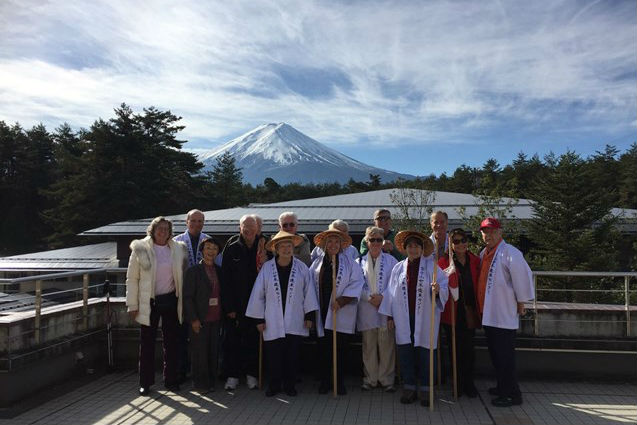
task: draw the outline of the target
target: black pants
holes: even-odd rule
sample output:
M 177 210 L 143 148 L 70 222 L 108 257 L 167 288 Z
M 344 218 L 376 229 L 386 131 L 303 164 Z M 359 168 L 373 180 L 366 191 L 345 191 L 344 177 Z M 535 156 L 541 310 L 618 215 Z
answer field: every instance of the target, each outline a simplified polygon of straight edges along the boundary
M 498 391 L 500 396 L 511 397 L 519 397 L 521 394 L 516 376 L 515 367 L 515 344 L 516 330 L 498 328 L 494 327 L 484 326 L 484 330 L 491 360 L 496 372 L 497 385 Z
M 183 324 L 179 324 L 177 329 L 178 339 L 178 372 L 180 380 L 185 379 L 190 373 L 191 369 L 191 365 L 189 351 L 189 335 L 191 327 L 189 323 L 184 322 Z
M 457 381 L 459 392 L 467 388 L 472 388 L 474 385 L 474 374 L 475 354 L 474 341 L 475 329 L 467 329 L 465 323 L 457 323 L 456 328 L 456 349 L 457 371 Z M 452 330 L 451 325 L 442 324 L 446 337 L 449 361 L 447 371 L 452 379 Z
M 302 338 L 301 336 L 287 334 L 285 338 L 281 338 L 270 341 L 264 341 L 265 352 L 267 363 L 269 389 L 280 390 L 282 387 L 286 390 L 294 389 L 298 370 L 299 350 Z
M 256 377 L 258 376 L 258 353 L 259 333 L 256 327 L 256 321 L 252 319 L 244 317 L 235 319 L 226 319 L 224 327 L 225 329 L 224 352 L 224 366 L 226 377 L 238 378 L 244 374 Z
M 194 333 L 191 325 L 190 332 L 190 339 L 192 359 L 192 376 L 194 387 L 198 389 L 207 389 L 214 388 L 214 384 L 217 372 L 218 354 L 219 339 L 220 321 L 214 322 L 202 322 L 199 333 Z
M 161 317 L 163 342 L 163 373 L 165 385 L 169 386 L 177 384 L 177 358 L 178 342 L 177 329 L 179 325 L 177 313 L 177 299 L 174 292 L 168 294 L 155 296 L 155 299 L 151 299 L 151 303 L 150 326 L 141 325 L 140 334 L 139 366 L 140 380 L 139 382 L 141 387 L 148 387 L 154 383 L 155 375 L 155 343 L 160 319 Z
M 317 338 L 317 351 L 320 381 L 322 385 L 328 385 L 333 382 L 333 336 L 331 330 L 325 329 L 325 336 L 321 338 Z M 349 335 L 341 332 L 336 332 L 337 340 L 337 386 L 344 386 L 344 373 L 346 366 Z

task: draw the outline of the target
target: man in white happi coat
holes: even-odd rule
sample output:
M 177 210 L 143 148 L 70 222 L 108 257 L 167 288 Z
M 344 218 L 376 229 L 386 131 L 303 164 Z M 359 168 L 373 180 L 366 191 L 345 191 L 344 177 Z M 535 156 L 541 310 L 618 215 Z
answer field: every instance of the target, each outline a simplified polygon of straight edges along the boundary
M 276 253 L 276 257 L 264 263 L 256 279 L 247 307 L 246 316 L 257 319 L 257 329 L 262 333 L 265 344 L 269 381 L 266 396 L 271 397 L 283 390 L 290 396 L 297 396 L 295 385 L 299 359 L 299 350 L 302 338 L 308 336 L 318 305 L 315 291 L 310 280 L 309 270 L 303 262 L 293 256 L 294 247 L 302 243 L 303 237 L 280 230 L 265 246 L 267 250 Z
M 437 348 L 440 319 L 440 315 L 448 298 L 448 276 L 433 262 L 433 243 L 424 233 L 413 231 L 401 231 L 396 236 L 395 241 L 401 252 L 406 253 L 408 258 L 398 263 L 393 269 L 389 285 L 385 292 L 379 310 L 381 314 L 388 316 L 388 328 L 395 327 L 397 350 L 403 382 L 403 393 L 399 401 L 404 404 L 410 404 L 420 398 L 421 405 L 428 406 L 429 372 L 430 368 L 428 350 Z M 434 304 L 433 347 L 430 342 L 432 297 Z M 432 368 L 435 374 L 435 363 Z M 437 276 L 434 282 L 434 272 Z M 436 356 L 434 351 L 434 364 Z
M 496 372 L 497 386 L 489 389 L 489 394 L 498 396 L 491 401 L 494 406 L 505 407 L 522 404 L 522 398 L 515 372 L 515 339 L 516 331 L 519 327 L 519 316 L 525 314 L 524 303 L 534 300 L 534 288 L 531 270 L 520 251 L 503 240 L 501 224 L 496 218 L 490 217 L 483 220 L 480 228 L 486 247 L 481 253 L 481 267 L 478 283 L 478 303 L 482 316 L 482 322 L 491 359 Z
M 185 232 L 174 237 L 173 240 L 184 243 L 187 249 L 188 255 L 188 268 L 200 263 L 203 257 L 202 252 L 198 249 L 201 241 L 210 237 L 202 231 L 204 226 L 205 218 L 203 212 L 197 209 L 191 209 L 186 216 L 186 226 L 187 228 Z M 189 340 L 190 324 L 185 322 L 179 326 L 178 332 L 179 376 L 179 381 L 184 382 L 191 370 L 189 347 Z
M 332 332 L 336 330 L 337 344 L 337 393 L 342 396 L 347 392 L 344 383 L 344 368 L 346 363 L 348 336 L 355 332 L 357 309 L 357 305 L 363 285 L 363 277 L 361 269 L 349 256 L 343 253 L 343 249 L 351 245 L 352 240 L 348 235 L 336 229 L 329 229 L 315 236 L 314 241 L 321 249 L 324 254 L 317 257 L 310 267 L 310 273 L 319 303 L 320 308 L 316 318 L 317 342 L 317 359 L 320 378 L 319 393 L 324 394 L 329 391 L 333 373 L 333 337 Z M 333 279 L 333 269 L 337 275 L 334 283 Z M 335 292 L 332 291 L 335 282 Z M 336 323 L 333 322 L 336 315 Z
M 362 389 L 366 391 L 375 388 L 379 385 L 387 392 L 394 392 L 395 346 L 395 337 L 394 330 L 387 329 L 387 319 L 377 311 L 383 299 L 383 294 L 389 283 L 391 272 L 397 261 L 392 254 L 383 251 L 384 239 L 384 229 L 377 227 L 367 227 L 364 239 L 367 252 L 356 260 L 363 270 L 364 282 L 362 293 L 358 304 L 357 323 L 357 330 L 362 333 L 362 352 L 364 371 Z

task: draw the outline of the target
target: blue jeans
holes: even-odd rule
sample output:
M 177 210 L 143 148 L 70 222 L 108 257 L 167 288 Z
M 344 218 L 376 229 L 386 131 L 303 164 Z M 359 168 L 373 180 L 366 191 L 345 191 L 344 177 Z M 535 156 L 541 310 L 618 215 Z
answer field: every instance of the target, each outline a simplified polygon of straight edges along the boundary
M 400 367 L 400 373 L 402 377 L 404 389 L 411 390 L 419 389 L 425 391 L 429 390 L 429 350 L 421 347 L 416 347 L 412 344 L 404 344 L 402 345 L 397 345 L 397 351 Z M 434 380 L 436 379 L 437 367 L 436 368 L 437 358 L 436 350 L 434 350 Z M 417 379 L 420 385 L 417 388 Z

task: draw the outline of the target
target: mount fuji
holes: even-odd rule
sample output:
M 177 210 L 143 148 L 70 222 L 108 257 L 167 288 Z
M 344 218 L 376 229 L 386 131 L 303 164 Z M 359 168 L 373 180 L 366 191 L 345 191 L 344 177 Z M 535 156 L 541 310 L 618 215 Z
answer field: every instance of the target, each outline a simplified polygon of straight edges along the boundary
M 229 151 L 233 156 L 237 166 L 242 169 L 244 182 L 254 185 L 263 184 L 264 179 L 270 177 L 280 184 L 295 183 L 346 183 L 350 178 L 359 181 L 368 181 L 371 173 L 379 175 L 383 183 L 390 182 L 400 178 L 410 179 L 415 177 L 366 165 L 322 144 L 284 123 L 271 123 L 259 126 L 217 148 L 199 155 L 199 160 L 204 163 L 204 171 L 212 169 L 216 163 L 216 158 Z

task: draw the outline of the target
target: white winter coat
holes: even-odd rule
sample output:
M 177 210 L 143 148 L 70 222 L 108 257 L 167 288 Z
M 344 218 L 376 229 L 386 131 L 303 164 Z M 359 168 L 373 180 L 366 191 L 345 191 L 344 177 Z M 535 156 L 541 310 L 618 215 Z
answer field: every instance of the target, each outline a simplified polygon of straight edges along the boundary
M 138 311 L 136 321 L 143 325 L 150 326 L 150 299 L 154 298 L 156 267 L 156 258 L 151 237 L 147 235 L 144 239 L 132 241 L 130 247 L 132 252 L 129 261 L 126 280 L 126 303 L 128 311 Z M 173 278 L 178 299 L 178 316 L 180 323 L 182 320 L 182 299 L 183 275 L 188 263 L 188 255 L 185 245 L 181 242 L 177 242 L 169 239 L 167 243 L 171 250 Z

